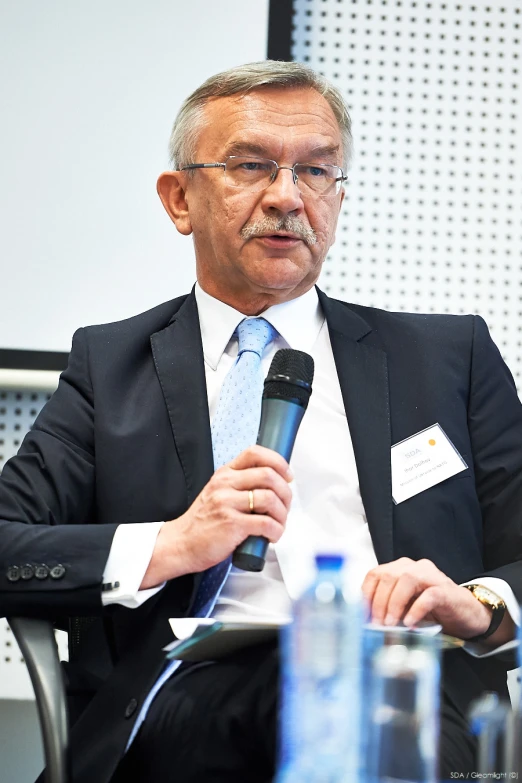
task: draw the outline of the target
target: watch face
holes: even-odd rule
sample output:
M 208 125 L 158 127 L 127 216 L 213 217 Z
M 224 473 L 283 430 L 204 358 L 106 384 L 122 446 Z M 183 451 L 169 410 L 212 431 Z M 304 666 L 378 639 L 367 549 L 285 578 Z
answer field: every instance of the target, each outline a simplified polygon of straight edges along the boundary
M 497 608 L 500 606 L 504 606 L 503 600 L 497 595 L 488 589 L 479 585 L 475 585 L 472 592 L 477 599 L 493 608 Z

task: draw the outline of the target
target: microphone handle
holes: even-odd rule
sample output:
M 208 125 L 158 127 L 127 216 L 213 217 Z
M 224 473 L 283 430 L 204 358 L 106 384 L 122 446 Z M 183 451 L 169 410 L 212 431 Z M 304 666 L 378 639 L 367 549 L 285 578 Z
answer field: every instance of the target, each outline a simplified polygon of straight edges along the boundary
M 289 462 L 299 427 L 306 409 L 293 401 L 276 398 L 263 398 L 260 427 L 256 443 L 271 449 L 279 453 Z M 232 557 L 233 565 L 245 571 L 258 572 L 263 570 L 269 542 L 264 536 L 249 536 L 235 550 Z

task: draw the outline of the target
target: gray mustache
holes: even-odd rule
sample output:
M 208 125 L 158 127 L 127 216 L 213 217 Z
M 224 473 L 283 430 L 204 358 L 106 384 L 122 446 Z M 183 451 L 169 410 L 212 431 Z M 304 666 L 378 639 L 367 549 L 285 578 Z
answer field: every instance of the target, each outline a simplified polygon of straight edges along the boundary
M 314 245 L 317 241 L 317 237 L 315 232 L 311 227 L 307 226 L 298 218 L 293 216 L 288 215 L 284 217 L 278 218 L 265 217 L 261 220 L 250 223 L 241 228 L 240 235 L 242 239 L 247 240 L 264 235 L 283 231 L 292 233 L 308 245 Z

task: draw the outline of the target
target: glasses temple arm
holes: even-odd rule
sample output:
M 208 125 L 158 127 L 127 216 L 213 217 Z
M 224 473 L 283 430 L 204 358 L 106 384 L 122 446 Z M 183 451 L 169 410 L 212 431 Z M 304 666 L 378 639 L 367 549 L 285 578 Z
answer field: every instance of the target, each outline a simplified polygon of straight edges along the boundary
M 208 168 L 225 167 L 226 163 L 197 163 L 193 164 L 189 164 L 178 170 L 182 171 L 201 168 Z

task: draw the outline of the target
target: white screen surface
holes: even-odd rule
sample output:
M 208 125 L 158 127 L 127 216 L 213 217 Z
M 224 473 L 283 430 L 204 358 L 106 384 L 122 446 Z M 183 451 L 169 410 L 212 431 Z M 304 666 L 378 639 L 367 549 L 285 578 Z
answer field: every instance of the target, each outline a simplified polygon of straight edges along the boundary
M 179 235 L 162 207 L 155 189 L 157 175 L 168 166 L 167 146 L 172 122 L 183 99 L 209 76 L 228 67 L 266 58 L 269 0 L 155 0 L 145 3 L 135 0 L 16 0 L 0 0 L 0 93 L 2 102 L 0 196 L 0 259 L 1 273 L 0 348 L 69 351 L 72 332 L 80 325 L 123 319 L 188 291 L 196 278 L 191 239 Z

